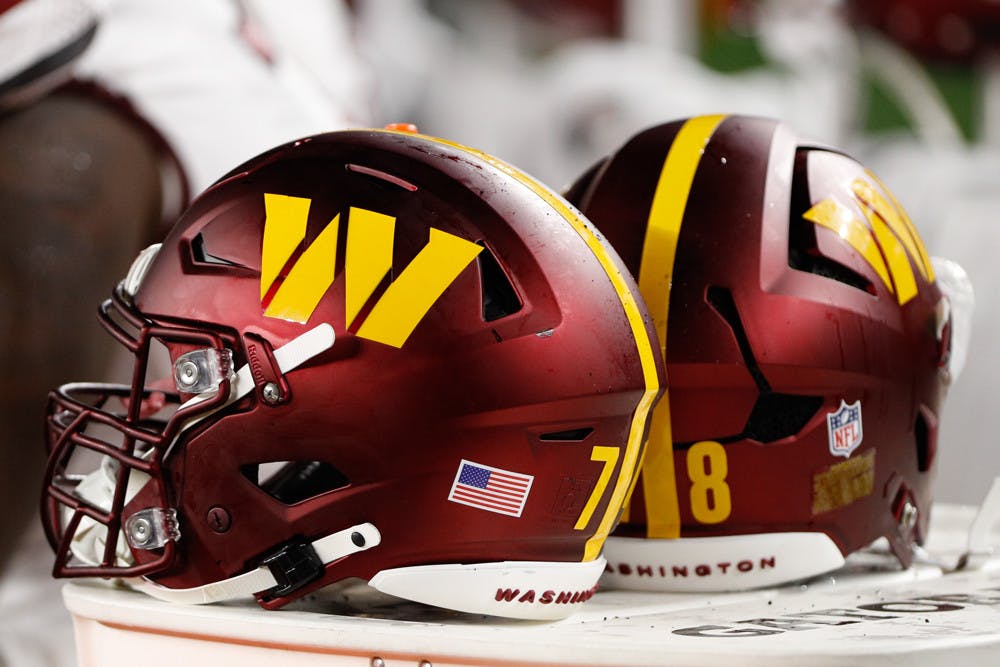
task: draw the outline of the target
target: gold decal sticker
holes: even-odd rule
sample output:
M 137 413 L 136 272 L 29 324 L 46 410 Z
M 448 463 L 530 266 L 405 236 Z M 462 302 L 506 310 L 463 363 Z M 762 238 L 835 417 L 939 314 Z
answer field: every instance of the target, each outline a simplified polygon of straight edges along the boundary
M 693 118 L 681 127 L 665 158 L 653 197 L 648 216 L 639 273 L 637 281 L 646 302 L 665 356 L 671 282 L 677 245 L 691 187 L 706 146 L 726 116 L 713 115 Z M 647 515 L 647 536 L 653 538 L 677 538 L 680 534 L 680 515 L 671 430 L 669 396 L 667 391 L 653 412 L 649 441 L 642 467 L 643 497 Z
M 803 214 L 804 218 L 837 234 L 857 252 L 872 268 L 891 293 L 895 294 L 899 304 L 904 305 L 917 294 L 918 289 L 911 263 L 915 264 L 918 271 L 929 282 L 934 282 L 934 274 L 925 248 L 912 223 L 898 202 L 869 171 L 868 176 L 889 196 L 884 196 L 874 184 L 857 177 L 850 185 L 853 203 L 861 213 L 867 224 L 843 204 L 831 198 L 820 201 Z
M 812 514 L 815 515 L 843 507 L 871 494 L 874 487 L 874 473 L 875 451 L 871 450 L 860 456 L 833 465 L 813 475 L 813 497 Z
M 311 199 L 269 194 L 264 194 L 265 212 L 260 293 L 265 316 L 305 324 L 334 282 L 341 214 L 334 216 L 315 239 L 295 258 L 295 253 L 304 242 Z M 482 250 L 482 246 L 432 227 L 428 243 L 394 281 L 389 284 L 358 329 L 357 336 L 401 348 L 419 322 L 448 287 Z M 396 218 L 365 209 L 351 207 L 348 213 L 345 270 L 345 326 L 350 326 L 388 273 L 392 262 Z

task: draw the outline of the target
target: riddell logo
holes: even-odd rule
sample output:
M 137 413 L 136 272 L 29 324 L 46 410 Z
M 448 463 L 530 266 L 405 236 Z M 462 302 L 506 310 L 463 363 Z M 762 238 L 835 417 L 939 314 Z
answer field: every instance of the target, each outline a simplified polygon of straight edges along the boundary
M 579 604 L 587 601 L 596 593 L 597 586 L 581 591 L 560 591 L 546 590 L 538 593 L 533 588 L 522 591 L 520 589 L 498 588 L 495 597 L 496 602 L 515 603 L 565 604 Z
M 260 296 L 265 316 L 301 323 L 307 322 L 334 280 L 341 215 L 337 214 L 308 246 L 303 248 L 311 199 L 269 193 L 264 195 L 266 219 L 263 239 Z M 356 332 L 360 337 L 398 347 L 403 345 L 416 326 L 445 290 L 482 250 L 482 246 L 431 227 L 428 242 L 411 262 L 388 286 L 372 307 Z M 351 207 L 347 213 L 348 225 L 344 266 L 345 294 L 345 326 L 350 328 L 392 268 L 395 218 L 366 209 Z
M 255 380 L 260 380 L 260 382 L 256 382 L 256 384 L 262 384 L 264 377 L 263 364 L 261 363 L 257 349 L 257 345 L 249 344 L 247 346 L 249 362 L 251 373 Z

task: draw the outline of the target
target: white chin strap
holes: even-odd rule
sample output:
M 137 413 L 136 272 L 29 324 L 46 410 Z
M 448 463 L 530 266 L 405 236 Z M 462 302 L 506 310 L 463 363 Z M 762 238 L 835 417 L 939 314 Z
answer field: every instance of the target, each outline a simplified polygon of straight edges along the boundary
M 324 323 L 306 332 L 274 351 L 275 359 L 282 373 L 286 373 L 331 347 L 336 339 L 332 325 Z M 112 458 L 103 456 L 99 467 L 85 476 L 75 490 L 77 496 L 106 512 L 110 511 L 116 487 L 116 470 Z M 102 561 L 108 531 L 104 525 L 88 517 L 82 517 L 70 545 L 71 550 L 77 559 L 90 565 L 97 565 Z M 231 389 L 229 398 L 219 410 L 241 399 L 253 390 L 254 382 L 248 365 L 244 365 L 231 378 Z M 149 476 L 137 470 L 130 470 L 125 503 L 129 503 L 149 481 Z M 133 561 L 124 534 L 120 534 L 116 551 L 116 565 L 129 566 Z M 203 402 L 215 396 L 217 390 L 199 394 L 188 400 L 183 407 Z M 179 429 L 180 434 L 212 413 L 205 413 L 191 418 Z M 64 509 L 64 521 L 68 522 L 73 513 L 68 507 Z
M 274 350 L 274 357 L 281 374 L 285 374 L 333 346 L 335 339 L 334 327 L 327 323 L 323 323 Z M 255 387 L 250 365 L 245 363 L 230 379 L 230 395 L 226 402 L 214 411 L 198 415 L 185 422 L 179 432 L 183 432 L 214 412 L 222 409 L 248 395 Z M 218 389 L 204 392 L 193 397 L 181 405 L 179 410 L 215 398 Z
M 270 568 L 262 565 L 256 569 L 227 579 L 188 589 L 171 589 L 144 579 L 131 579 L 128 584 L 158 599 L 189 604 L 202 604 L 242 598 L 271 589 L 280 584 Z M 310 543 L 323 565 L 378 545 L 381 540 L 380 531 L 371 523 L 362 523 L 332 534 Z M 331 347 L 335 340 L 334 328 L 327 323 L 323 323 L 274 350 L 274 358 L 282 374 L 287 373 Z M 220 410 L 249 394 L 254 388 L 254 382 L 249 365 L 243 365 L 231 378 L 230 396 Z M 189 399 L 182 408 L 209 400 L 215 396 L 217 392 L 209 391 Z M 204 413 L 187 421 L 178 432 L 183 432 L 212 413 Z
M 127 579 L 128 584 L 158 599 L 189 604 L 202 604 L 248 597 L 283 585 L 268 565 L 262 565 L 254 570 L 219 581 L 188 589 L 171 589 L 142 578 Z M 324 566 L 347 556 L 377 546 L 381 541 L 381 534 L 372 523 L 362 523 L 321 538 L 309 545 Z M 285 374 L 330 348 L 335 343 L 335 331 L 329 323 L 323 323 L 274 350 L 274 359 L 281 373 Z M 109 457 L 105 457 L 100 467 L 85 477 L 77 488 L 77 493 L 88 502 L 107 511 L 115 492 L 113 465 Z M 92 565 L 101 562 L 108 530 L 102 525 L 86 517 L 80 523 L 71 544 L 72 551 L 79 560 Z M 243 398 L 254 390 L 254 380 L 248 363 L 230 377 L 230 394 L 225 403 L 211 412 L 200 414 L 186 421 L 178 431 L 182 433 L 208 416 Z M 126 294 L 134 296 L 160 249 L 160 245 L 156 244 L 143 250 L 132 264 L 122 286 Z M 119 538 L 115 564 L 129 567 L 134 561 L 123 533 Z M 136 495 L 150 478 L 137 471 L 130 471 L 127 501 Z M 194 396 L 183 404 L 180 409 L 199 404 L 214 398 L 218 392 L 217 388 Z
M 174 603 L 193 604 L 203 604 L 245 598 L 273 588 L 281 584 L 268 566 L 262 565 L 254 570 L 232 577 L 193 588 L 181 589 L 168 588 L 142 578 L 126 580 L 129 585 L 158 599 Z M 376 546 L 381 543 L 381 534 L 372 523 L 362 523 L 332 534 L 311 543 L 320 561 L 325 565 Z

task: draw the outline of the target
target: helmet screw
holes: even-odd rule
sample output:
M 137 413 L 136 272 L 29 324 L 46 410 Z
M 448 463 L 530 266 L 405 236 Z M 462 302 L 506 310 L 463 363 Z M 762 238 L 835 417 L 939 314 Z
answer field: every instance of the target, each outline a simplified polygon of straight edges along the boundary
M 145 518 L 137 518 L 129 524 L 128 530 L 133 543 L 141 545 L 147 543 L 151 536 L 152 530 L 152 526 L 149 520 Z
M 385 667 L 385 661 L 380 657 L 373 657 L 370 663 L 372 667 Z
M 916 525 L 918 514 L 918 509 L 911 502 L 907 501 L 902 508 L 899 521 L 899 528 L 903 531 L 909 531 Z
M 178 363 L 176 374 L 179 384 L 183 387 L 192 387 L 199 379 L 200 374 L 197 364 L 189 359 L 187 359 Z
M 263 385 L 261 392 L 263 397 L 266 402 L 273 405 L 279 402 L 282 398 L 279 386 L 273 382 L 268 382 Z
M 227 532 L 231 526 L 231 516 L 223 507 L 215 506 L 208 511 L 206 518 L 208 525 L 214 532 L 221 534 Z

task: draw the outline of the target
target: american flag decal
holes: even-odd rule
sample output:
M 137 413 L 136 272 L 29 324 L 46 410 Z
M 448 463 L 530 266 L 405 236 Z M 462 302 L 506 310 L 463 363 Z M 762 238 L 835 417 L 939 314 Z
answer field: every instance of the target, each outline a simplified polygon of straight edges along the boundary
M 533 476 L 505 470 L 465 460 L 461 460 L 448 500 L 480 509 L 516 517 L 520 517 L 527 499 L 533 480 Z

